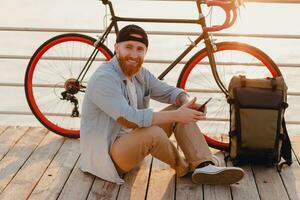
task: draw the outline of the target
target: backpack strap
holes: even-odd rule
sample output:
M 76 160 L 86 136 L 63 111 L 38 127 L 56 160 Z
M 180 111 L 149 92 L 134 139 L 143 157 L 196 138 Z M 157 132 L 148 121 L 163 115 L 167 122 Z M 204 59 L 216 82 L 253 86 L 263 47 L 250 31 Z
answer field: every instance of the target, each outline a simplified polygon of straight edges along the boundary
M 246 76 L 244 75 L 239 75 L 241 86 L 242 87 L 246 87 Z
M 291 148 L 292 150 L 290 139 L 288 135 L 286 125 L 285 120 L 283 117 L 282 124 L 284 136 L 282 143 L 281 151 L 281 155 L 285 160 L 286 161 L 281 163 L 277 166 L 277 170 L 280 172 L 284 164 L 287 164 L 289 166 L 291 165 L 293 161 L 292 160 L 292 153 Z
M 277 88 L 277 83 L 276 78 L 271 78 L 271 86 L 273 91 L 275 91 Z

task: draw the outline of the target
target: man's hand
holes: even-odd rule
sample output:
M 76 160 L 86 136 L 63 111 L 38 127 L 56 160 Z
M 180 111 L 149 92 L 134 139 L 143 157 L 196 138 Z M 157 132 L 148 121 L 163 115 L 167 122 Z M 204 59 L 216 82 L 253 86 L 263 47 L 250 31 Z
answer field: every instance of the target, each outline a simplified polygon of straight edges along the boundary
M 177 96 L 176 100 L 176 104 L 177 106 L 181 106 L 186 103 L 190 101 L 189 98 L 189 96 L 185 93 L 181 93 Z M 199 110 L 199 108 L 203 105 L 201 104 L 196 103 L 198 102 L 194 102 L 193 104 L 189 106 L 189 108 L 197 110 Z M 200 111 L 206 114 L 207 112 L 207 108 L 205 104 L 204 109 L 200 109 L 203 111 Z
M 205 112 L 198 111 L 199 107 L 200 109 L 201 104 L 196 103 L 196 98 L 192 98 L 194 99 L 187 101 L 176 110 L 172 110 L 164 111 L 154 112 L 152 121 L 152 125 L 158 125 L 167 123 L 176 122 L 186 123 L 195 122 L 206 118 L 206 105 L 204 111 Z
M 206 113 L 206 107 L 203 113 L 197 110 L 201 105 L 196 103 L 196 97 L 193 98 L 193 99 L 187 102 L 180 107 L 176 110 L 176 121 L 178 122 L 185 123 L 189 123 L 194 122 L 205 119 Z

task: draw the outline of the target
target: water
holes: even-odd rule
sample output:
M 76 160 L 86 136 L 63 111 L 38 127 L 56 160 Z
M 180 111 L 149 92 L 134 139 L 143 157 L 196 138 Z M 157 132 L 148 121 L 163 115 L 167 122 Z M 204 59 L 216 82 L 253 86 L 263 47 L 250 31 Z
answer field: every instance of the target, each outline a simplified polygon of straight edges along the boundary
M 1 5 L 0 10 L 0 21 L 1 27 L 67 28 L 98 29 L 103 29 L 104 25 L 105 8 L 100 1 L 92 0 L 87 1 L 55 0 L 50 1 L 46 0 L 37 1 L 33 0 L 26 0 L 22 1 L 16 0 L 0 0 Z M 295 20 L 300 19 L 300 4 L 262 4 L 248 3 L 245 8 L 241 8 L 241 16 L 233 27 L 222 32 L 239 33 L 282 34 L 300 35 L 300 27 Z M 194 2 L 173 2 L 113 0 L 117 12 L 119 16 L 138 17 L 187 18 L 193 19 L 197 18 L 197 10 Z M 277 63 L 300 63 L 300 40 L 290 39 L 246 38 L 237 38 L 229 37 L 225 38 L 217 37 L 218 41 L 231 40 L 236 40 L 248 43 L 258 47 L 267 53 Z M 59 33 L 31 32 L 14 32 L 0 31 L 0 55 L 32 55 L 41 43 Z M 166 59 L 173 60 L 189 42 L 187 36 L 166 36 L 150 35 L 150 45 L 147 57 L 149 59 Z M 30 111 L 26 102 L 23 87 L 0 87 L 0 100 L 1 98 L 0 110 L 5 111 Z M 15 60 L 11 59 L 1 59 L 0 66 L 0 74 L 1 82 L 16 83 L 23 83 L 24 75 L 28 60 L 24 59 Z M 148 31 L 199 31 L 199 27 L 194 25 L 148 24 L 140 24 Z M 32 116 L 0 115 L 0 124 L 5 125 L 39 125 L 39 122 Z M 290 91 L 293 92 L 299 91 L 300 85 L 298 78 L 300 74 L 299 68 L 286 68 L 282 67 L 281 70 L 286 79 Z M 299 113 L 300 109 L 299 103 L 299 96 L 289 96 L 290 107 L 287 111 L 286 118 L 291 121 L 300 121 Z M 169 74 L 166 80 L 171 84 L 175 84 L 182 66 L 182 64 Z M 153 64 L 148 64 L 147 67 L 156 75 L 163 71 L 165 65 Z M 222 18 L 223 14 L 217 14 L 218 9 L 214 9 L 214 22 L 220 22 Z M 288 126 L 294 134 L 300 133 L 300 125 L 296 126 Z M 155 109 L 159 109 L 162 105 L 155 102 L 151 102 Z M 109 40 L 109 46 L 111 47 L 115 37 L 112 36 Z M 94 37 L 98 34 L 88 34 Z M 200 45 L 197 50 L 198 50 L 204 45 Z M 122 26 L 127 23 L 121 23 Z

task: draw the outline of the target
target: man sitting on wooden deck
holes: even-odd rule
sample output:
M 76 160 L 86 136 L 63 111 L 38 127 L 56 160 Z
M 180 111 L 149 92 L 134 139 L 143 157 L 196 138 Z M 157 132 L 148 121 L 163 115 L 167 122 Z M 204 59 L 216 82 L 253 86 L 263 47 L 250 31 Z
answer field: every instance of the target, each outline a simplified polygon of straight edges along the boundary
M 188 94 L 181 89 L 169 85 L 159 80 L 142 66 L 148 47 L 148 37 L 146 33 L 141 27 L 134 25 L 129 25 L 120 30 L 116 40 L 115 49 L 116 55 L 108 62 L 104 63 L 98 68 L 89 81 L 83 104 L 81 124 L 81 137 L 80 141 L 81 147 L 81 167 L 82 171 L 91 173 L 103 179 L 120 184 L 125 181 L 119 177 L 132 169 L 149 154 L 171 166 L 176 172 L 179 177 L 183 176 L 192 171 L 192 182 L 199 184 L 231 184 L 240 180 L 245 173 L 241 168 L 233 167 L 220 167 L 214 165 L 211 152 L 196 122 L 205 118 L 206 114 L 206 106 L 203 112 L 197 110 L 201 105 L 196 102 L 196 97 L 188 101 Z M 173 104 L 161 111 L 156 112 L 148 108 L 150 98 L 164 103 Z M 186 157 L 182 158 L 173 143 L 168 138 L 174 132 L 177 142 Z

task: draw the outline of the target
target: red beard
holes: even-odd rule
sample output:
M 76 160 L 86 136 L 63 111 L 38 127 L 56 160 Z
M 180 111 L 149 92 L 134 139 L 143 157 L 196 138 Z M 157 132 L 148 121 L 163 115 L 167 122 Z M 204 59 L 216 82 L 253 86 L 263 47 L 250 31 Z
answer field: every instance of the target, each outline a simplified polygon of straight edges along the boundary
M 141 68 L 143 61 L 142 59 L 138 58 L 135 59 L 131 58 L 128 56 L 122 57 L 124 56 L 120 56 L 118 60 L 121 68 L 125 76 L 130 77 L 131 77 L 139 72 Z M 133 60 L 137 62 L 132 64 L 128 63 L 128 62 L 129 61 L 127 60 Z

